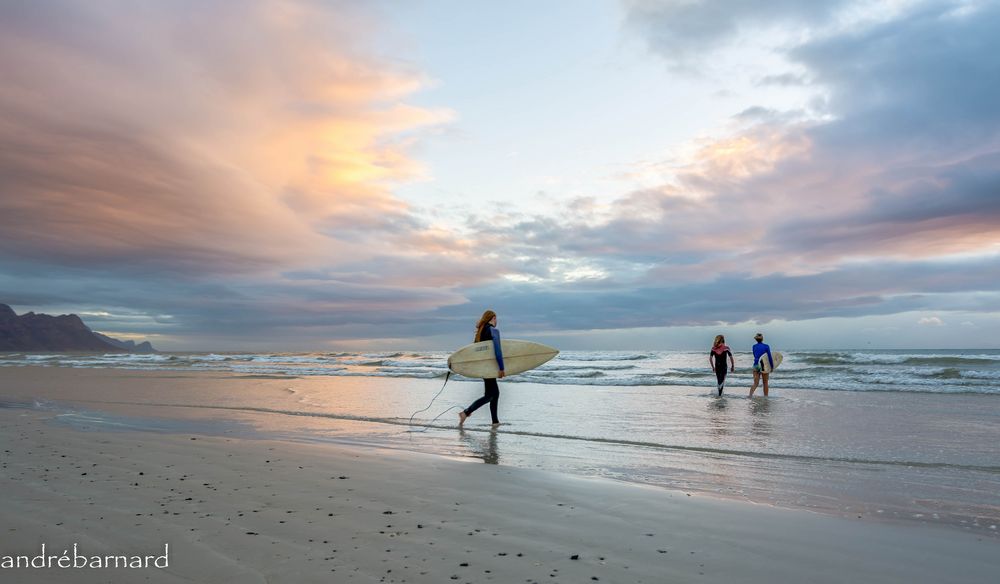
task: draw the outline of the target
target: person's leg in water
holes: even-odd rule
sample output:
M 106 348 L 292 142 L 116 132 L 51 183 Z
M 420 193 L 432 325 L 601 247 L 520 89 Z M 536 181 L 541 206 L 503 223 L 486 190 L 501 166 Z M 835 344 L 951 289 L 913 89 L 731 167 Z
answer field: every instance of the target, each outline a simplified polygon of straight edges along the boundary
M 758 386 L 760 379 L 761 373 L 757 367 L 754 367 L 753 376 L 753 384 L 749 392 L 749 397 L 753 397 L 754 392 Z
M 499 390 L 496 379 L 490 379 L 491 383 L 487 383 L 486 394 L 490 399 L 489 403 L 492 421 L 493 426 L 499 425 L 498 412 Z
M 768 396 L 769 388 L 768 384 L 769 374 L 767 373 L 762 373 L 763 383 L 763 392 L 765 397 Z
M 487 403 L 491 403 L 491 413 L 493 413 L 493 419 L 496 423 L 495 407 L 496 401 L 499 397 L 499 393 L 496 379 L 484 379 L 484 395 L 476 400 L 467 408 L 459 413 L 459 426 L 462 426 L 467 418 L 475 411 L 483 405 Z
M 724 361 L 721 368 L 717 366 L 716 370 L 718 389 L 718 395 L 721 396 L 723 392 L 725 380 L 727 373 L 726 364 Z

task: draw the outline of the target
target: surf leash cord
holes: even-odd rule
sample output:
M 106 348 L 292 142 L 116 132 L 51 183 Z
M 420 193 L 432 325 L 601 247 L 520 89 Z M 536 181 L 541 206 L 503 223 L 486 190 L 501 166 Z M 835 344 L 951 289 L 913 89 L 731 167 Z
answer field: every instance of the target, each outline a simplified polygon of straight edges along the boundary
M 426 407 L 413 413 L 409 419 L 408 424 L 412 425 L 413 418 L 418 414 L 430 409 L 436 400 L 444 390 L 450 377 L 451 371 L 449 370 L 446 375 L 445 381 L 441 388 Z M 453 406 L 447 410 L 446 410 L 429 422 L 432 423 L 449 411 L 458 406 Z

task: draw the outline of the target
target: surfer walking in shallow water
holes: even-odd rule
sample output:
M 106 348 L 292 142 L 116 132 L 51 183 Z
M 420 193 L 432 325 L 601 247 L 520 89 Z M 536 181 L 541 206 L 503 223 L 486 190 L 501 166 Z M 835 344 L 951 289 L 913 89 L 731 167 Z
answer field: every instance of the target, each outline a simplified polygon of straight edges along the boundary
M 754 357 L 753 372 L 753 384 L 749 392 L 749 397 L 753 397 L 754 392 L 762 378 L 763 382 L 763 390 L 764 396 L 768 396 L 769 387 L 768 382 L 769 373 L 762 370 L 761 363 L 761 359 L 766 355 L 769 365 L 769 371 L 773 371 L 775 366 L 769 346 L 763 342 L 764 337 L 761 333 L 757 333 L 754 338 L 757 342 L 752 348 Z
M 500 332 L 496 329 L 497 317 L 494 311 L 486 310 L 477 324 L 474 342 L 492 341 L 493 348 L 499 371 L 499 378 L 505 377 L 503 357 L 500 341 Z M 492 425 L 496 426 L 500 424 L 497 413 L 499 396 L 499 390 L 496 378 L 484 379 L 485 394 L 475 401 L 467 408 L 459 413 L 459 427 L 463 426 L 466 419 L 476 410 L 488 402 L 492 418 Z
M 730 349 L 725 343 L 725 339 L 723 335 L 717 335 L 714 340 L 712 349 L 709 354 L 709 363 L 716 373 L 718 386 L 718 396 L 722 395 L 727 374 L 727 365 L 729 365 L 728 372 L 733 372 L 735 369 L 735 361 Z

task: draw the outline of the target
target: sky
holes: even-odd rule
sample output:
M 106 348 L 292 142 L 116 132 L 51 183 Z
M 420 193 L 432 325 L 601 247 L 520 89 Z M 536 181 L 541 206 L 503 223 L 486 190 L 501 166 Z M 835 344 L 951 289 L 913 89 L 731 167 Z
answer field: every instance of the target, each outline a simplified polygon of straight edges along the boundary
M 482 310 L 495 309 L 505 337 L 541 340 L 563 349 L 700 349 L 722 332 L 735 348 L 749 348 L 753 332 L 764 331 L 772 345 L 792 349 L 859 348 L 1000 348 L 1000 58 L 1000 3 L 988 1 L 609 0 L 526 2 L 259 0 L 11 0 L 0 5 L 0 302 L 22 312 L 77 313 L 95 330 L 173 350 L 449 350 L 467 343 Z

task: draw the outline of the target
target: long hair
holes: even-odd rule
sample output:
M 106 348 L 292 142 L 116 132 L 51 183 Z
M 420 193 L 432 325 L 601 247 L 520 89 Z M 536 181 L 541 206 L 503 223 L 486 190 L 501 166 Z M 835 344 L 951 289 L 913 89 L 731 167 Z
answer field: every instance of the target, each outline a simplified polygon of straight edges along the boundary
M 725 339 L 723 335 L 717 335 L 714 340 L 713 347 L 714 348 L 716 348 L 725 343 Z
M 496 315 L 494 311 L 490 310 L 486 310 L 476 325 L 476 333 L 474 338 L 474 342 L 480 342 L 485 328 Z

